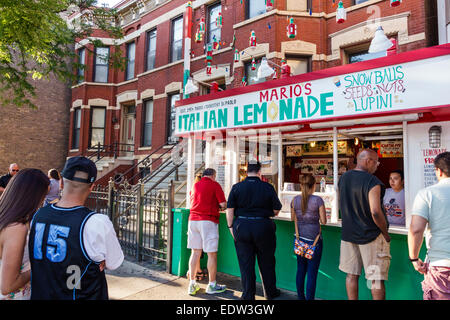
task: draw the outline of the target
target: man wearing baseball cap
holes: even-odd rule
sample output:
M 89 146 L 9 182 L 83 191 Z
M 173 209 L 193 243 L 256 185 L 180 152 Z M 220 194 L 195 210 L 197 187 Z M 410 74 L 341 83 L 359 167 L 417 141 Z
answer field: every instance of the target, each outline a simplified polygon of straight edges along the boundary
M 108 292 L 104 268 L 114 270 L 122 264 L 124 257 L 111 221 L 106 215 L 96 213 L 87 208 L 84 204 L 93 188 L 97 173 L 96 165 L 87 158 L 78 156 L 68 159 L 61 174 L 63 178 L 63 188 L 61 200 L 57 203 L 48 205 L 38 210 L 32 221 L 29 239 L 29 247 L 32 277 L 31 284 L 31 300 L 69 300 L 85 299 L 104 300 L 108 299 Z

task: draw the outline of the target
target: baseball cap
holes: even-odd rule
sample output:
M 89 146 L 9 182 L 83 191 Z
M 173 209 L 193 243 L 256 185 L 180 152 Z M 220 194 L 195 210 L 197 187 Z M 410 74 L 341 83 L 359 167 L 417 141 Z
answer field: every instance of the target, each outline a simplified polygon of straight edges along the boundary
M 96 180 L 97 174 L 97 170 L 96 166 L 93 161 L 85 157 L 81 156 L 77 156 L 71 158 L 66 161 L 64 168 L 61 174 L 63 178 L 65 178 L 69 180 L 76 181 L 84 183 L 92 183 Z M 81 171 L 87 173 L 88 175 L 87 179 L 79 178 L 74 176 L 77 171 Z

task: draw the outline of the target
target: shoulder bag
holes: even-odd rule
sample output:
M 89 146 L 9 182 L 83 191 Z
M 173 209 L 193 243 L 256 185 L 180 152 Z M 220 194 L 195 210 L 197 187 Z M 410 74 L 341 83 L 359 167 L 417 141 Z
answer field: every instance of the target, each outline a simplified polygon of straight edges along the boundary
M 295 236 L 294 243 L 294 253 L 299 256 L 304 257 L 307 259 L 311 259 L 313 258 L 317 243 L 321 234 L 321 227 L 319 223 L 320 229 L 320 230 L 318 234 L 315 239 L 314 243 L 311 245 L 301 240 L 299 236 L 297 221 L 297 216 L 296 214 L 294 215 L 296 238 Z

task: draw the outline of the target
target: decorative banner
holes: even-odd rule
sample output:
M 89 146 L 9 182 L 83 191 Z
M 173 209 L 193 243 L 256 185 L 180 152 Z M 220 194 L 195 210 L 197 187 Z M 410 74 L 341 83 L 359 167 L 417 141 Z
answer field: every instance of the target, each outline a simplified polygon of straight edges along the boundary
M 294 22 L 294 18 L 290 18 L 290 22 L 287 27 L 287 37 L 293 39 L 291 38 L 295 38 L 297 35 L 297 26 Z
M 256 47 L 256 40 L 257 42 L 255 32 L 253 29 L 251 32 L 251 35 L 249 41 L 249 46 L 252 47 Z
M 223 22 L 223 18 L 221 14 L 221 12 L 219 12 L 217 17 L 216 20 L 216 25 L 218 28 L 222 28 Z
M 195 41 L 196 43 L 200 43 L 203 42 L 203 33 L 200 32 L 198 28 L 197 31 L 195 35 Z
M 403 141 L 401 140 L 389 140 L 387 141 L 381 141 L 380 144 L 380 153 L 382 158 L 392 158 L 403 157 Z
M 236 63 L 240 61 L 240 55 L 238 49 L 235 49 L 234 58 L 234 62 Z
M 204 34 L 205 32 L 205 21 L 204 17 L 202 17 L 199 24 L 199 32 Z
M 243 76 L 242 80 L 241 81 L 241 86 L 247 86 L 247 80 L 246 76 Z
M 336 14 L 336 22 L 338 23 L 342 23 L 346 21 L 346 11 L 343 5 L 342 1 L 340 1 L 338 5 L 337 11 Z
M 445 72 L 450 69 L 450 62 L 449 55 L 435 57 L 408 62 L 401 64 L 372 69 L 300 83 L 296 83 L 238 94 L 230 97 L 203 101 L 187 105 L 176 107 L 177 117 L 176 135 L 191 132 L 201 132 L 209 130 L 239 128 L 261 126 L 285 125 L 295 123 L 331 119 L 335 121 L 341 117 L 356 116 L 363 118 L 374 114 L 378 116 L 389 113 L 434 106 L 447 106 L 449 102 L 447 90 L 450 86 L 450 79 Z M 423 75 L 433 75 L 436 80 L 430 84 L 430 78 Z

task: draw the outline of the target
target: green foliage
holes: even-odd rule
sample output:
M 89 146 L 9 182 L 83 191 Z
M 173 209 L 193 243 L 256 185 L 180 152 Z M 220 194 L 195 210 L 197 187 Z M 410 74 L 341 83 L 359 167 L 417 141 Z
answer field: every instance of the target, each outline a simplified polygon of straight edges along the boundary
M 27 105 L 36 108 L 30 99 L 35 95 L 34 80 L 47 79 L 54 74 L 59 80 L 74 82 L 76 76 L 73 70 L 81 66 L 75 60 L 74 44 L 82 39 L 89 38 L 93 31 L 93 24 L 97 28 L 108 32 L 110 37 L 118 39 L 123 36 L 120 27 L 116 27 L 113 21 L 116 14 L 115 10 L 106 8 L 93 8 L 97 0 L 0 0 L 0 104 Z M 69 26 L 66 19 L 73 10 L 90 14 L 76 28 Z M 124 60 L 118 46 L 116 46 L 114 55 L 110 56 L 110 63 L 112 68 L 123 68 Z M 100 46 L 104 45 L 96 39 L 94 46 Z

